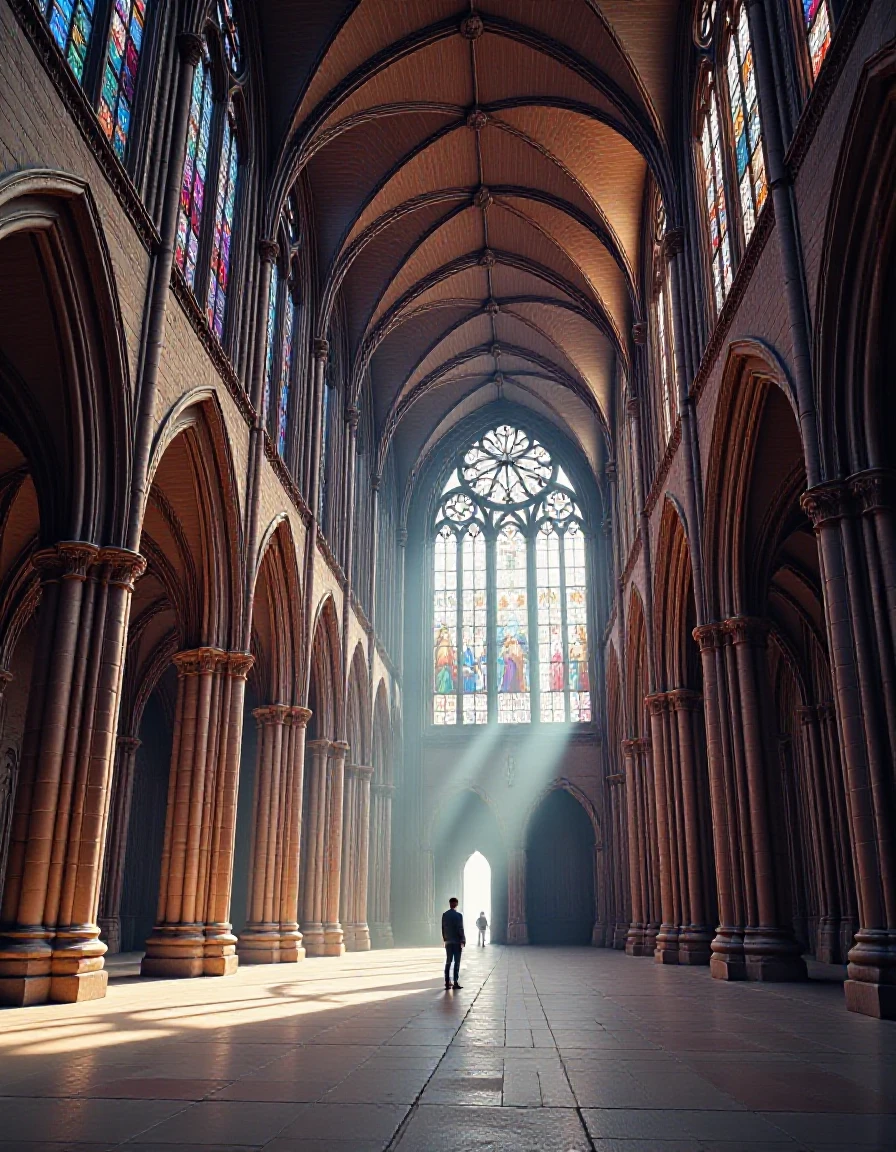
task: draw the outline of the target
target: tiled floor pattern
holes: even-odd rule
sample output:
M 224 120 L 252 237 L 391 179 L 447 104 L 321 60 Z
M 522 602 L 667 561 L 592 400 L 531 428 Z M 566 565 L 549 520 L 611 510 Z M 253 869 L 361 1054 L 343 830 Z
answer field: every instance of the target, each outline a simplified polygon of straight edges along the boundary
M 131 1152 L 392 1152 L 581 1152 L 863 1151 L 896 1149 L 896 1025 L 848 1014 L 838 985 L 766 986 L 718 983 L 703 969 L 669 968 L 604 950 L 467 949 L 460 992 L 442 992 L 439 951 L 424 949 L 358 954 L 288 966 L 244 968 L 233 978 L 184 981 L 115 980 L 104 1002 L 0 1011 L 0 1150 L 31 1152 L 124 1148 Z

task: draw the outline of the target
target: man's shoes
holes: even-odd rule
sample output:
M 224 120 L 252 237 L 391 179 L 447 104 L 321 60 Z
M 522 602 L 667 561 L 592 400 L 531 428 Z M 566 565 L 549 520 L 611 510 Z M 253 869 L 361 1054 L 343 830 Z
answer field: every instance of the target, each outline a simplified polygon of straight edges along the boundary
M 462 987 L 459 983 L 455 982 L 454 981 L 453 988 L 457 990 L 463 989 L 462 988 Z

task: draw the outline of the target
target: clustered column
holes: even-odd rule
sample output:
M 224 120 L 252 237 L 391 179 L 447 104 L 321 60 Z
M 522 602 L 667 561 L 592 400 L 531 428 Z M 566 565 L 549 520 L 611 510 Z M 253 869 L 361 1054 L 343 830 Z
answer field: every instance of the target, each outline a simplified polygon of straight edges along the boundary
M 298 921 L 298 909 L 303 780 L 306 726 L 311 714 L 307 708 L 271 705 L 254 710 L 258 732 L 247 923 L 239 939 L 237 951 L 241 961 L 251 963 L 297 962 L 306 956 Z
M 324 738 L 306 743 L 306 758 L 304 812 L 304 851 L 302 859 L 301 914 L 304 947 L 308 956 L 324 955 L 325 860 L 324 849 L 326 838 L 327 764 L 330 742 Z
M 628 828 L 629 870 L 631 889 L 632 919 L 627 935 L 625 949 L 631 956 L 654 955 L 660 930 L 659 869 L 651 741 L 645 738 L 623 740 L 622 746 L 626 783 L 626 813 Z
M 111 811 L 101 890 L 98 923 L 101 933 L 110 953 L 120 953 L 121 943 L 120 911 L 124 874 L 124 867 L 137 751 L 141 743 L 137 737 L 117 736 L 112 789 Z
M 526 848 L 517 845 L 509 854 L 508 871 L 508 944 L 526 945 L 529 941 L 528 936 L 526 901 Z
M 719 624 L 699 626 L 694 633 L 701 650 L 706 693 L 708 752 L 719 901 L 720 925 L 712 944 L 711 972 L 722 979 L 793 980 L 806 979 L 806 968 L 792 930 L 787 902 L 776 877 L 781 873 L 776 861 L 776 839 L 782 834 L 772 824 L 784 808 L 773 738 L 769 675 L 766 649 L 768 626 L 765 621 L 739 615 Z
M 252 656 L 206 647 L 180 653 L 173 659 L 178 671 L 178 689 L 157 920 L 147 944 L 140 972 L 153 976 L 183 977 L 230 974 L 237 970 L 236 941 L 229 922 L 238 775 L 246 676 L 252 664 Z
M 66 542 L 37 552 L 32 560 L 41 582 L 42 600 L 31 690 L 29 697 L 0 921 L 0 1003 L 19 1005 L 48 1001 L 76 1001 L 104 996 L 107 980 L 97 918 L 103 855 L 108 817 L 125 643 L 133 584 L 146 565 L 137 553 L 80 542 Z
M 623 951 L 632 917 L 630 911 L 630 891 L 626 879 L 629 875 L 627 849 L 625 783 L 625 773 L 615 773 L 608 776 L 610 824 L 612 836 L 612 852 L 609 864 L 611 872 L 609 880 L 613 887 L 614 922 L 612 928 L 612 937 L 606 942 L 614 949 Z
M 326 775 L 326 834 L 324 854 L 326 872 L 325 885 L 324 955 L 340 955 L 345 952 L 344 934 L 340 919 L 340 907 L 344 804 L 345 760 L 349 745 L 343 741 L 336 741 L 330 744 Z
M 896 478 L 892 472 L 873 468 L 841 481 L 819 485 L 804 494 L 802 502 L 818 537 L 828 634 L 856 874 L 859 927 L 850 951 L 845 989 L 847 1008 L 874 1016 L 896 1018 L 896 801 L 892 768 L 896 757 L 896 645 L 893 626 L 896 619 Z
M 393 786 L 374 782 L 371 786 L 371 833 L 369 904 L 371 943 L 374 948 L 392 947 L 394 943 L 391 922 L 391 838 Z
M 347 765 L 345 771 L 345 786 L 342 873 L 342 919 L 346 951 L 364 951 L 371 949 L 371 937 L 368 922 L 368 888 L 370 837 L 372 767 L 359 765 Z

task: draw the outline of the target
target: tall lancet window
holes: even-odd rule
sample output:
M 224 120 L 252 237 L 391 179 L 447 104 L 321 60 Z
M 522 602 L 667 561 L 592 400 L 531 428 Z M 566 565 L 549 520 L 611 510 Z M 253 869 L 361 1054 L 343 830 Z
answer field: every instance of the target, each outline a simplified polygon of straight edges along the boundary
M 665 254 L 665 235 L 666 229 L 665 212 L 661 200 L 658 204 L 655 224 L 654 263 L 655 317 L 655 362 L 659 385 L 657 401 L 659 411 L 660 451 L 664 449 L 669 440 L 677 418 L 677 404 L 675 390 L 675 354 L 668 265 Z
M 706 82 L 701 111 L 700 146 L 700 163 L 705 202 L 705 212 L 709 243 L 709 255 L 716 310 L 720 312 L 733 278 L 733 267 L 724 176 L 724 163 L 718 102 L 713 80 L 710 76 Z
M 277 239 L 277 258 L 272 271 L 266 323 L 266 350 L 264 374 L 263 419 L 280 456 L 286 458 L 289 442 L 290 405 L 298 299 L 300 233 L 296 206 L 291 196 L 281 218 Z
M 189 288 L 203 307 L 209 327 L 220 342 L 224 343 L 234 258 L 233 240 L 239 193 L 241 153 L 240 138 L 241 89 L 244 81 L 239 39 L 230 4 L 220 0 L 216 8 L 216 20 L 207 24 L 203 39 L 203 53 L 194 75 L 175 243 L 175 260 Z
M 832 25 L 830 8 L 828 0 L 801 0 L 804 27 L 813 81 L 816 78 L 826 55 L 831 41 Z
M 480 725 L 492 720 L 505 724 L 588 722 L 592 719 L 587 567 L 584 520 L 570 478 L 544 445 L 522 427 L 501 423 L 460 452 L 443 487 L 432 529 L 432 722 L 437 725 Z
M 146 12 L 146 0 L 114 0 L 107 48 L 102 77 L 98 113 L 101 125 L 120 158 L 125 157 L 137 87 L 138 72 L 145 34 Z
M 756 218 L 767 197 L 767 187 L 753 53 L 748 24 L 746 3 L 740 5 L 728 42 L 727 73 L 736 174 L 740 199 L 742 224 L 745 240 L 750 241 Z
M 43 0 L 42 9 L 54 39 L 79 82 L 83 80 L 94 19 L 94 0 Z

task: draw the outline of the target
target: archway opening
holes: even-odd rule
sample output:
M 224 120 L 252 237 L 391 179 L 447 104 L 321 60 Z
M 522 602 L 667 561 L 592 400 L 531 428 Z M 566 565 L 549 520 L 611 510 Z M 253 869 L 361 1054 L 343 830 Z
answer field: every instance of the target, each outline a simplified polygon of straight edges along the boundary
M 465 925 L 469 944 L 478 937 L 476 921 L 483 914 L 491 927 L 492 916 L 491 901 L 491 866 L 485 856 L 477 850 L 468 858 L 464 867 L 461 900 L 461 908 L 465 917 Z M 486 929 L 485 943 L 490 943 L 491 928 Z
M 532 818 L 527 839 L 527 924 L 530 943 L 546 945 L 587 945 L 591 943 L 595 920 L 594 833 L 591 821 L 581 805 L 566 790 L 558 789 L 547 796 Z

